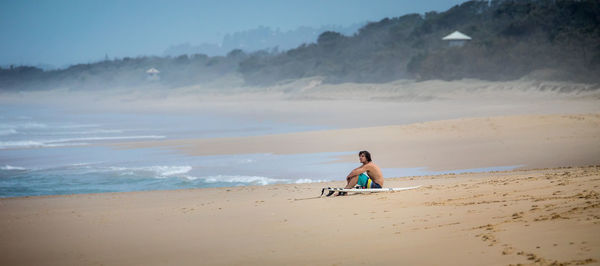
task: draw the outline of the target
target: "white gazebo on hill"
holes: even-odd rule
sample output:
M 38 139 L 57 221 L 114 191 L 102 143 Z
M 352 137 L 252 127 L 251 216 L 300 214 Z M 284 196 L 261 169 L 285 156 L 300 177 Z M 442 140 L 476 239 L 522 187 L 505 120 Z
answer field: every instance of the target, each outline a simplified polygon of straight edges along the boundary
M 158 80 L 160 79 L 159 75 L 160 71 L 155 68 L 151 68 L 146 71 L 148 80 L 155 81 L 153 80 Z
M 449 47 L 462 46 L 467 42 L 471 40 L 472 38 L 458 31 L 454 31 L 454 32 L 442 38 L 443 39 L 441 40 L 448 41 Z

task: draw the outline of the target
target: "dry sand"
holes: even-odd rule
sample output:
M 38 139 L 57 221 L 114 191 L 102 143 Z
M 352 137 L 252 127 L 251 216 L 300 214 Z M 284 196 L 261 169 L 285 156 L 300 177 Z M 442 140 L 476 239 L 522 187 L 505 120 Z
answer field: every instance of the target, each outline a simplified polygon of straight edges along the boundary
M 583 167 L 386 179 L 386 187 L 424 186 L 419 189 L 393 193 L 354 194 L 346 197 L 318 198 L 321 187 L 340 186 L 342 182 L 167 191 L 116 193 L 0 199 L 0 265 L 213 265 L 225 264 L 262 265 L 351 265 L 360 264 L 393 265 L 504 265 L 512 264 L 553 265 L 599 264 L 600 258 L 600 166 Z M 403 167 L 424 164 L 437 168 L 458 167 L 468 168 L 483 165 L 527 164 L 527 168 L 542 165 L 570 165 L 599 164 L 600 114 L 582 115 L 534 115 L 450 120 L 397 126 L 334 130 L 254 137 L 166 141 L 122 144 L 118 147 L 161 146 L 197 155 L 218 153 L 273 152 L 283 153 L 333 151 L 343 148 L 359 149 L 350 143 L 366 143 L 385 167 Z
M 0 199 L 0 265 L 357 265 L 506 265 L 510 264 L 557 265 L 600 264 L 600 166 L 584 166 L 600 164 L 600 106 L 597 85 L 525 81 L 506 82 L 460 81 L 452 82 L 434 81 L 424 82 L 400 81 L 387 84 L 352 84 L 326 85 L 311 78 L 267 88 L 210 89 L 193 87 L 171 90 L 131 90 L 99 92 L 58 91 L 3 94 L 0 103 L 51 104 L 74 111 L 79 110 L 193 113 L 215 113 L 296 124 L 323 125 L 338 129 L 267 136 L 125 143 L 115 147 L 160 147 L 194 155 L 254 153 L 305 153 L 370 150 L 381 167 L 428 167 L 434 171 L 499 166 L 523 166 L 518 171 L 386 179 L 386 187 L 424 185 L 420 189 L 391 193 L 353 194 L 345 197 L 319 198 L 320 189 L 325 186 L 340 186 L 342 182 L 270 186 L 75 195 Z M 355 162 L 354 155 L 339 160 Z M 570 168 L 555 168 L 561 166 L 583 166 Z
M 295 125 L 320 126 L 326 128 L 356 128 L 407 124 L 411 123 L 475 117 L 483 117 L 516 115 L 575 114 L 600 113 L 600 92 L 598 84 L 582 84 L 561 82 L 517 81 L 496 82 L 475 80 L 443 81 L 436 80 L 419 82 L 402 80 L 381 84 L 360 83 L 324 84 L 317 78 L 306 78 L 268 87 L 241 87 L 239 81 L 226 83 L 232 87 L 213 86 L 205 84 L 171 89 L 143 88 L 116 88 L 112 90 L 87 91 L 62 89 L 45 91 L 14 92 L 0 92 L 0 104 L 12 105 L 19 103 L 28 105 L 63 109 L 71 113 L 141 112 L 153 114 L 193 114 L 242 117 L 255 121 L 273 121 Z
M 420 189 L 391 193 L 353 194 L 343 197 L 319 198 L 320 187 L 340 184 L 331 183 L 144 192 L 116 193 L 0 199 L 0 265 L 327 265 L 502 265 L 515 264 L 538 265 L 566 265 L 597 264 L 600 260 L 600 166 L 579 168 L 568 168 L 388 179 L 387 185 L 397 187 L 423 185 Z

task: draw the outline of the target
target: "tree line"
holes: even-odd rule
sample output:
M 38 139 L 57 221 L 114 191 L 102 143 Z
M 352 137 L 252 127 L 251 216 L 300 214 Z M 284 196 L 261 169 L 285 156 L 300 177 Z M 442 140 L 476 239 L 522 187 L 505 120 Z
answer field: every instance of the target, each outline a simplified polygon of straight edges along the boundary
M 269 50 L 247 53 L 241 50 L 234 50 L 225 56 L 210 57 L 202 54 L 184 55 L 177 57 L 144 57 L 109 60 L 94 63 L 73 65 L 65 69 L 47 71 L 29 66 L 0 68 L 0 89 L 10 90 L 39 89 L 62 87 L 86 89 L 157 84 L 147 79 L 146 70 L 153 67 L 161 71 L 159 84 L 168 87 L 182 86 L 212 81 L 231 74 L 241 75 L 247 85 L 269 85 L 291 79 L 320 76 L 328 83 L 353 82 L 384 82 L 405 78 L 421 80 L 437 79 L 450 80 L 468 78 L 491 80 L 514 80 L 526 76 L 539 79 L 564 80 L 584 82 L 599 82 L 600 70 L 600 0 L 493 0 L 489 1 L 469 1 L 442 12 L 428 12 L 424 14 L 410 14 L 369 23 L 350 36 L 331 31 L 320 34 L 316 42 L 301 45 L 288 51 Z M 466 45 L 459 47 L 449 47 L 441 38 L 457 29 L 473 38 Z
M 378 22 L 370 23 L 353 36 L 345 36 L 335 32 L 326 32 L 320 35 L 316 43 L 301 46 L 280 54 L 256 54 L 241 62 L 239 71 L 243 74 L 246 82 L 254 84 L 267 84 L 283 80 L 314 76 L 323 76 L 327 82 L 383 82 L 405 78 L 422 80 L 435 79 L 449 80 L 467 78 L 490 80 L 514 80 L 530 74 L 535 78 L 597 82 L 600 78 L 600 1 L 512 0 L 497 1 L 469 1 L 443 12 L 428 12 L 423 15 L 411 14 L 394 18 L 386 18 Z M 456 30 L 469 35 L 473 39 L 461 47 L 451 47 L 441 38 Z

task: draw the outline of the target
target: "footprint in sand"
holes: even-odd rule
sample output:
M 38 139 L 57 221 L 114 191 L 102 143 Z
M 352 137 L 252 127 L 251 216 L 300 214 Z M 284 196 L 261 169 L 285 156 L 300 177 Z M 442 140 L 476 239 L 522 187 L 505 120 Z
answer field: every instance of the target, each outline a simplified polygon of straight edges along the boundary
M 502 255 L 509 255 L 514 253 L 514 248 L 510 247 L 505 248 L 502 252 Z
M 512 219 L 518 219 L 523 218 L 523 214 L 525 213 L 521 212 L 518 212 L 520 213 L 515 213 L 512 215 Z
M 189 212 L 195 211 L 195 208 L 184 208 L 186 207 L 180 209 L 183 211 L 181 212 L 185 214 Z

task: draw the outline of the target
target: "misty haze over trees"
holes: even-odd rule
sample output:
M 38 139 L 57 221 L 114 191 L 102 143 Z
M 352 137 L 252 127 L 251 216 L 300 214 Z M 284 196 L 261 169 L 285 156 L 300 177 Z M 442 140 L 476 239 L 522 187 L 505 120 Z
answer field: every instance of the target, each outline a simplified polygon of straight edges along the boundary
M 178 56 L 186 54 L 190 55 L 197 54 L 205 54 L 209 56 L 216 56 L 225 55 L 231 51 L 236 49 L 240 49 L 246 52 L 252 52 L 260 50 L 272 50 L 273 52 L 287 50 L 295 48 L 308 41 L 315 41 L 322 32 L 329 31 L 335 31 L 347 35 L 352 35 L 361 27 L 367 23 L 357 23 L 346 27 L 331 25 L 323 26 L 316 28 L 303 26 L 294 30 L 284 31 L 263 26 L 257 28 L 225 35 L 221 44 L 205 43 L 198 45 L 191 45 L 187 43 L 172 46 L 167 49 L 164 54 L 168 56 Z
M 319 35 L 316 43 L 303 44 L 293 49 L 283 50 L 274 49 L 251 52 L 236 49 L 231 51 L 225 56 L 209 56 L 202 54 L 160 57 L 145 57 L 117 59 L 88 64 L 77 64 L 66 69 L 47 71 L 33 67 L 23 66 L 0 69 L 0 89 L 9 90 L 44 89 L 63 87 L 77 89 L 148 85 L 153 84 L 168 87 L 175 87 L 210 82 L 232 74 L 241 75 L 247 85 L 268 85 L 291 79 L 320 76 L 328 83 L 353 82 L 386 82 L 398 79 L 415 79 L 420 80 L 437 79 L 450 80 L 468 78 L 491 80 L 514 80 L 526 76 L 538 79 L 586 82 L 599 82 L 600 74 L 600 2 L 595 0 L 577 1 L 530 0 L 510 1 L 495 0 L 466 2 L 443 12 L 429 12 L 423 15 L 411 14 L 370 23 L 360 28 L 356 34 L 349 36 L 333 31 L 327 31 Z M 472 37 L 472 41 L 461 47 L 451 47 L 440 39 L 456 29 Z M 146 70 L 153 67 L 161 71 L 159 81 L 148 81 Z

